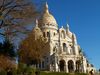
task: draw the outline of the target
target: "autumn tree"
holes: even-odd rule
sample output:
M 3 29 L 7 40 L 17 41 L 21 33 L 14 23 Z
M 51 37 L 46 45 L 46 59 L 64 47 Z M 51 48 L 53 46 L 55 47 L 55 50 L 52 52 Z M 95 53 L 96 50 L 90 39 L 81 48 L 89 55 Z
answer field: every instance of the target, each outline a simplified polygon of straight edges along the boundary
M 48 52 L 49 46 L 49 44 L 47 40 L 41 35 L 42 33 L 38 27 L 34 28 L 36 29 L 33 29 L 32 33 L 30 33 L 28 37 L 24 40 L 22 42 L 19 49 L 19 61 L 25 63 L 29 65 L 31 64 L 35 64 L 35 65 L 39 64 L 40 61 L 42 61 L 42 59 L 46 56 L 49 51 Z
M 7 70 L 7 68 L 16 68 L 15 60 L 14 62 L 13 60 L 11 61 L 12 60 L 8 57 L 3 56 L 5 55 L 0 55 L 0 70 Z
M 33 22 L 37 15 L 37 12 L 34 5 L 31 0 L 0 0 L 0 35 L 4 36 L 5 37 L 10 39 L 11 40 L 13 39 L 11 38 L 20 34 L 18 33 L 26 33 L 24 32 L 28 31 L 28 29 L 24 27 L 27 25 L 31 24 Z
M 11 57 L 15 57 L 15 54 L 13 44 L 10 42 L 14 39 L 12 38 L 20 35 L 29 31 L 26 27 L 26 26 L 31 24 L 37 16 L 37 12 L 34 5 L 31 0 L 0 0 L 0 36 L 2 35 L 5 39 L 4 43 L 2 44 L 1 42 L 0 47 L 1 45 L 0 54 L 0 68 L 2 64 L 3 67 L 3 63 L 6 65 L 8 64 L 7 63 L 9 62 L 9 63 L 10 65 L 12 61 L 10 61 Z M 8 62 L 6 63 L 4 63 L 6 61 L 8 61 Z M 6 67 L 8 66 L 6 66 L 4 66 Z
M 0 69 L 5 70 L 8 68 L 14 68 L 15 67 L 15 63 L 16 51 L 15 53 L 14 47 L 12 43 L 10 43 L 10 41 L 6 39 L 7 40 L 3 41 L 3 43 L 0 43 Z

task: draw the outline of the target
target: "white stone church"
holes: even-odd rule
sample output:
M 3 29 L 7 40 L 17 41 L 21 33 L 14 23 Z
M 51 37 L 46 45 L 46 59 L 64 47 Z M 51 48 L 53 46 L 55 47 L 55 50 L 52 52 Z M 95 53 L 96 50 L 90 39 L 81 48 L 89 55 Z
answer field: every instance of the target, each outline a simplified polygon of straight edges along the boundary
M 46 70 L 58 72 L 62 72 L 61 71 L 69 73 L 70 72 L 85 72 L 83 73 L 89 72 L 92 68 L 95 72 L 95 68 L 89 63 L 88 63 L 86 58 L 83 54 L 79 45 L 78 46 L 76 35 L 72 32 L 70 31 L 68 23 L 66 26 L 66 29 L 62 27 L 60 28 L 58 28 L 58 25 L 55 18 L 54 18 L 52 14 L 49 13 L 47 2 L 44 7 L 44 10 L 41 16 L 37 22 L 36 21 L 36 26 L 34 27 L 34 31 L 35 29 L 40 31 L 41 31 L 41 32 L 45 38 L 47 38 L 49 42 L 50 48 L 48 48 L 49 52 L 48 53 L 42 62 L 41 61 L 40 67 L 42 70 Z

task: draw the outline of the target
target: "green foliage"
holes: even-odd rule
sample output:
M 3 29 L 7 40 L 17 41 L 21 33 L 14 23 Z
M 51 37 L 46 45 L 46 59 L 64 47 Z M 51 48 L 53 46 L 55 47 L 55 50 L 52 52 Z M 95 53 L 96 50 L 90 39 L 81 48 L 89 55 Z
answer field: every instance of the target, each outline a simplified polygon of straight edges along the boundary
M 9 43 L 11 42 L 7 39 L 4 39 L 6 40 L 2 43 L 0 43 L 0 54 L 12 57 L 15 57 L 16 56 L 16 52 L 14 51 L 14 47 L 12 43 Z
M 7 72 L 3 70 L 1 72 L 0 70 L 0 75 L 7 75 Z
M 35 69 L 33 67 L 29 66 L 27 66 L 27 65 L 23 63 L 19 63 L 18 67 L 19 65 L 18 70 L 18 74 L 22 74 L 20 73 L 27 74 L 31 74 L 29 75 L 33 74 L 32 75 L 35 73 Z
M 35 72 L 34 68 L 33 68 L 29 66 L 27 67 L 26 67 L 25 71 L 26 73 L 31 75 L 32 74 L 33 75 Z
M 73 74 L 75 73 L 71 73 L 59 72 L 41 72 L 41 74 L 39 75 L 88 75 L 84 73 L 77 73 Z
M 13 75 L 19 75 L 17 73 L 17 69 L 13 69 L 12 72 Z
M 62 72 L 41 72 L 41 75 L 70 75 L 68 73 Z
M 75 75 L 86 75 L 88 74 L 82 73 L 75 73 Z
M 13 75 L 21 75 L 22 74 L 22 75 L 35 75 L 35 71 L 34 68 L 28 66 L 26 68 L 24 68 L 24 73 L 22 72 L 18 73 L 17 70 L 14 69 L 12 70 Z M 89 75 L 84 73 L 65 73 L 65 72 L 49 72 L 49 71 L 43 72 L 44 71 L 40 72 L 39 70 L 38 72 L 40 72 L 40 75 Z M 7 75 L 7 72 L 3 70 L 2 71 L 0 71 L 0 75 Z M 23 66 L 23 67 L 25 67 L 25 66 Z M 22 68 L 21 69 L 22 70 Z M 23 64 L 24 65 L 24 64 Z M 22 66 L 21 66 L 22 67 Z
M 19 63 L 18 66 L 18 74 L 23 73 L 24 73 L 24 72 L 26 68 L 26 64 L 22 63 Z

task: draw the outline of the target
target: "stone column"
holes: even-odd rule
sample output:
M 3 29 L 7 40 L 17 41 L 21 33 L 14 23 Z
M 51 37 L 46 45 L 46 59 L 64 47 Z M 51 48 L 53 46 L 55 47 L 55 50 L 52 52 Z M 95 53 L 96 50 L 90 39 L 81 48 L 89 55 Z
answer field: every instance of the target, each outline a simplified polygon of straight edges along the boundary
M 41 66 L 41 69 L 43 69 L 42 66 L 42 61 L 40 62 Z
M 82 67 L 83 65 L 83 72 L 86 73 L 86 67 L 87 65 L 86 60 L 87 59 L 83 58 L 83 62 Z
M 74 73 L 76 69 L 76 62 L 74 61 L 73 60 L 74 64 Z
M 55 52 L 54 58 L 55 62 L 54 60 L 54 67 L 55 69 L 53 70 L 57 72 L 58 70 L 58 63 L 57 65 L 58 61 L 58 58 L 56 53 Z
M 53 71 L 53 65 L 50 64 L 50 71 Z
M 61 54 L 63 52 L 63 48 L 64 47 L 60 46 Z
M 67 47 L 68 54 L 72 53 L 70 51 L 70 49 L 71 48 Z
M 67 61 L 65 67 L 66 65 L 66 70 L 65 68 L 67 74 L 68 72 L 68 64 Z

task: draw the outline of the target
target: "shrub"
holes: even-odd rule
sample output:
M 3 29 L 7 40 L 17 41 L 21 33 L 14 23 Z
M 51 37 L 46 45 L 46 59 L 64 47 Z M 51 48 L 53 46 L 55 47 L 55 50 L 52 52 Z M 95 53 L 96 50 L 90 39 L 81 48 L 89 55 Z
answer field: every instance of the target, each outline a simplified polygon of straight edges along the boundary
M 12 72 L 13 75 L 17 75 L 17 70 L 15 69 L 13 69 Z
M 7 72 L 5 70 L 1 70 L 3 71 L 0 71 L 0 75 L 7 75 Z
M 35 73 L 35 69 L 33 67 L 29 66 L 27 66 L 25 70 L 26 73 L 30 75 L 33 75 Z
M 63 72 L 41 72 L 41 75 L 70 75 L 70 74 Z
M 75 73 L 75 75 L 86 75 L 88 74 L 82 73 Z
M 19 74 L 24 73 L 26 68 L 26 64 L 22 63 L 19 63 L 18 66 L 17 73 Z
M 31 66 L 27 66 L 27 65 L 23 63 L 19 63 L 17 73 L 20 74 L 27 74 L 31 75 L 32 74 L 33 75 L 35 72 L 35 68 Z
M 59 72 L 41 72 L 41 74 L 39 75 L 88 75 L 84 73 L 74 73 L 76 74 L 71 73 Z

